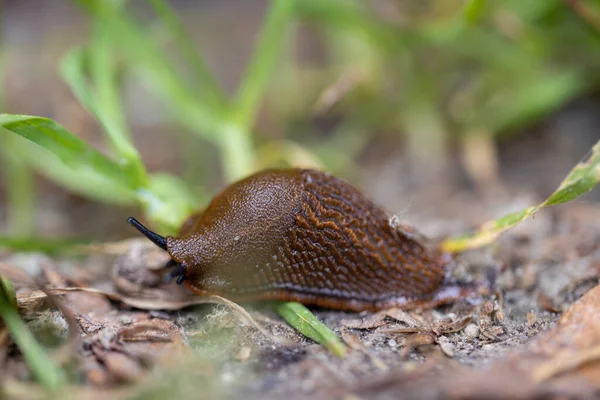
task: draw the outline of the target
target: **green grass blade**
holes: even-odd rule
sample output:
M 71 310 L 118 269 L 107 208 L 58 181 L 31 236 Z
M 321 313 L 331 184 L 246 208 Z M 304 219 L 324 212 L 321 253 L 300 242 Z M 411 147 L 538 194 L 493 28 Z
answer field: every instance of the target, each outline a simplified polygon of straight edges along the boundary
M 53 154 L 36 144 L 21 137 L 16 137 L 21 143 L 23 149 L 20 155 L 36 171 L 50 180 L 62 186 L 68 190 L 90 198 L 110 204 L 121 205 L 134 205 L 136 201 L 136 192 L 132 189 L 124 186 L 118 182 L 115 182 L 100 172 L 90 168 L 86 169 L 75 169 L 65 164 Z M 2 131 L 0 134 L 11 133 L 7 131 Z
M 294 0 L 272 0 L 265 20 L 249 64 L 238 90 L 234 108 L 236 124 L 243 130 L 249 130 L 253 125 L 265 88 L 269 81 L 270 75 L 281 52 L 294 11 Z
M 0 289 L 0 315 L 4 321 L 13 339 L 22 353 L 32 373 L 39 382 L 48 390 L 57 390 L 64 382 L 64 375 L 62 369 L 56 366 L 47 355 L 44 350 L 35 339 L 19 315 L 15 303 L 14 290 L 11 283 L 4 277 L 0 277 L 1 282 Z
M 240 129 L 231 122 L 231 110 L 229 104 L 214 103 L 205 96 L 200 96 L 194 90 L 194 86 L 185 80 L 147 30 L 126 12 L 105 2 L 99 1 L 92 1 L 85 4 L 86 8 L 91 11 L 98 24 L 104 24 L 111 44 L 128 63 L 128 67 L 139 72 L 170 108 L 177 121 L 200 137 L 213 143 L 219 147 L 223 155 L 223 168 L 228 180 L 234 180 L 248 173 L 253 167 L 254 154 L 250 139 L 246 131 Z
M 404 49 L 410 36 L 414 36 L 414 33 L 408 29 L 399 28 L 376 17 L 366 6 L 366 2 L 345 0 L 300 0 L 295 3 L 295 13 L 297 17 L 323 24 L 328 27 L 332 26 L 346 30 L 350 30 L 355 34 L 359 34 L 369 39 L 369 42 L 376 46 L 381 46 L 381 48 L 390 48 L 396 51 Z
M 59 72 L 63 79 L 84 108 L 88 110 L 94 117 L 98 114 L 89 83 L 85 73 L 88 62 L 87 52 L 82 47 L 72 47 L 62 58 L 59 65 Z
M 95 41 L 89 51 L 79 48 L 72 49 L 62 60 L 60 67 L 61 74 L 79 100 L 102 125 L 114 151 L 120 161 L 120 165 L 124 169 L 139 182 L 139 186 L 147 186 L 147 178 L 145 169 L 140 156 L 130 139 L 130 134 L 123 113 L 123 106 L 120 98 L 116 74 L 116 62 L 104 34 L 101 29 L 97 29 Z M 85 76 L 88 69 L 91 77 Z
M 132 18 L 125 12 L 103 1 L 90 1 L 92 12 L 98 24 L 104 24 L 112 46 L 119 50 L 124 59 L 128 60 L 130 67 L 142 72 L 154 89 L 165 99 L 173 112 L 180 121 L 208 140 L 215 141 L 220 137 L 218 127 L 226 111 L 211 107 L 210 103 L 199 100 L 190 88 L 187 82 L 183 80 L 175 67 L 165 56 L 164 52 L 142 27 L 139 23 Z
M 18 304 L 14 287 L 11 281 L 6 277 L 0 274 L 0 296 L 4 296 L 5 299 L 10 307 L 17 308 Z
M 178 17 L 165 0 L 149 0 L 156 13 L 173 37 L 184 58 L 194 75 L 192 78 L 196 84 L 197 95 L 215 107 L 225 109 L 228 99 L 219 84 L 215 79 L 202 56 L 196 50 L 196 44 L 190 39 Z
M 41 252 L 52 255 L 70 253 L 68 252 L 77 246 L 88 244 L 93 241 L 79 238 L 65 239 L 51 239 L 32 237 L 22 237 L 12 235 L 14 236 L 0 236 L 0 248 L 6 248 L 13 251 L 24 252 Z
M 138 177 L 129 170 L 123 168 L 50 119 L 18 115 L 0 114 L 0 126 L 32 142 L 22 141 L 25 148 L 23 156 L 42 173 L 71 190 L 108 202 L 120 204 L 141 204 L 151 220 L 170 232 L 174 231 L 197 205 L 195 200 L 181 181 L 169 174 L 148 176 L 148 185 L 142 185 Z M 179 193 L 175 197 L 172 193 Z
M 131 135 L 125 119 L 124 110 L 119 90 L 116 61 L 103 27 L 99 27 L 97 31 L 90 55 L 90 68 L 98 105 L 98 119 L 102 124 L 122 167 L 128 171 L 139 182 L 139 186 L 147 186 L 149 181 L 139 153 L 131 141 Z
M 543 203 L 517 212 L 506 215 L 498 219 L 485 223 L 476 233 L 462 237 L 447 239 L 442 244 L 442 250 L 450 252 L 458 252 L 483 246 L 491 243 L 502 233 L 528 218 L 532 216 L 544 207 L 548 207 L 568 202 L 580 196 L 589 191 L 600 182 L 600 140 L 593 147 L 591 153 L 586 159 L 575 166 L 559 186 L 554 193 L 547 198 Z
M 315 315 L 302 304 L 295 302 L 283 302 L 275 304 L 275 310 L 293 327 L 305 336 L 324 346 L 330 351 L 337 356 L 342 357 L 346 354 L 347 348 L 335 333 L 329 328 L 317 319 Z
M 134 175 L 124 173 L 120 166 L 90 146 L 78 137 L 67 130 L 53 120 L 41 117 L 7 114 L 0 114 L 0 127 L 17 134 L 35 143 L 56 156 L 65 164 L 72 169 L 77 170 L 82 178 L 86 172 L 90 171 L 107 179 L 127 189 L 138 189 L 141 183 Z

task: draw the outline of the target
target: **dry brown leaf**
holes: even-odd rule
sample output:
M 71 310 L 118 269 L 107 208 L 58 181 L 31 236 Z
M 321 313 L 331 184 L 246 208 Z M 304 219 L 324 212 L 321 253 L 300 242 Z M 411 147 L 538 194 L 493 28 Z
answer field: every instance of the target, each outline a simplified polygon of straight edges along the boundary
M 242 307 L 236 303 L 217 295 L 204 296 L 202 297 L 198 296 L 190 297 L 189 300 L 181 301 L 169 301 L 165 299 L 159 299 L 155 300 L 134 298 L 123 296 L 117 293 L 108 292 L 93 288 L 77 287 L 68 287 L 66 288 L 57 288 L 47 289 L 48 293 L 55 295 L 60 295 L 72 292 L 84 292 L 101 294 L 114 301 L 119 301 L 132 307 L 144 310 L 177 310 L 194 305 L 207 304 L 222 304 L 227 306 L 233 310 L 244 319 L 252 326 L 273 342 L 285 345 L 292 343 L 282 337 L 276 337 L 268 332 L 254 320 L 250 314 Z M 36 293 L 30 293 L 26 300 L 30 302 L 33 297 L 37 300 L 48 295 L 40 291 Z M 20 301 L 18 295 L 16 300 Z
M 600 345 L 578 352 L 564 351 L 558 354 L 551 360 L 535 368 L 532 374 L 534 381 L 541 382 L 549 379 L 559 374 L 575 370 L 585 364 L 600 361 Z
M 431 329 L 435 333 L 439 336 L 444 334 L 460 332 L 473 320 L 473 316 L 468 316 L 462 319 L 454 321 L 440 321 L 435 323 Z
M 69 399 L 88 400 L 127 399 L 133 397 L 139 389 L 133 386 L 118 386 L 108 389 L 95 388 L 92 390 L 86 386 L 72 384 L 74 385 L 67 385 L 61 388 L 61 398 Z M 3 395 L 9 399 L 38 400 L 47 400 L 49 397 L 48 392 L 42 386 L 34 384 L 29 381 L 20 381 L 9 379 L 2 382 Z
M 112 351 L 105 354 L 102 360 L 108 372 L 119 381 L 124 382 L 135 382 L 140 380 L 143 376 L 143 371 L 140 363 L 123 353 Z
M 179 328 L 173 323 L 171 321 L 159 319 L 150 320 L 136 323 L 132 325 L 121 329 L 118 334 L 119 340 L 126 342 L 169 342 L 173 341 L 175 337 L 180 335 Z
M 415 349 L 421 346 L 431 345 L 436 343 L 436 335 L 432 332 L 418 332 L 408 337 L 405 346 L 402 350 L 400 354 L 403 359 L 404 359 Z
M 554 302 L 551 298 L 542 293 L 540 293 L 537 298 L 538 305 L 545 310 L 551 312 L 557 313 L 561 312 L 560 308 L 557 307 Z

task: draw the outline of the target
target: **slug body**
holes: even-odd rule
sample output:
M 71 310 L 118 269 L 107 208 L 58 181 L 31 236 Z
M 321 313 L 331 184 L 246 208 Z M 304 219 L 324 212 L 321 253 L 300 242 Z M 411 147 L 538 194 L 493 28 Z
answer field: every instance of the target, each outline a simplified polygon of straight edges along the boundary
M 184 223 L 179 236 L 163 238 L 149 231 L 143 232 L 152 240 L 162 240 L 159 245 L 167 250 L 176 264 L 181 265 L 177 273 L 190 289 L 199 294 L 217 294 L 236 300 L 273 300 L 298 301 L 305 304 L 352 311 L 375 310 L 392 307 L 408 308 L 448 302 L 461 296 L 458 289 L 444 286 L 446 271 L 442 256 L 418 242 L 414 236 L 390 225 L 388 215 L 349 184 L 329 174 L 311 170 L 289 169 L 263 171 L 233 184 L 216 196 L 204 211 L 193 216 Z

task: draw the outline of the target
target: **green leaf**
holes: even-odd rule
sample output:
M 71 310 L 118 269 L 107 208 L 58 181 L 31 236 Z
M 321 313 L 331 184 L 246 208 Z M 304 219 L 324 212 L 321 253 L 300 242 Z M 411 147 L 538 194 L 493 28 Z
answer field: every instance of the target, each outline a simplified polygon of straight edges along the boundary
M 457 252 L 479 247 L 492 243 L 500 234 L 513 227 L 519 223 L 532 216 L 542 208 L 556 205 L 568 202 L 584 194 L 589 191 L 600 182 L 600 140 L 593 147 L 590 155 L 583 161 L 577 164 L 554 192 L 542 203 L 488 222 L 482 225 L 478 232 L 473 234 L 445 240 L 441 246 L 444 251 L 453 252 Z
M 52 181 L 75 193 L 100 201 L 110 204 L 121 205 L 135 205 L 137 200 L 136 193 L 133 189 L 122 186 L 119 182 L 115 182 L 95 169 L 75 169 L 63 163 L 60 159 L 50 152 L 34 143 L 19 136 L 14 137 L 20 141 L 21 148 L 19 155 L 21 157 L 38 172 Z
M 140 184 L 136 177 L 127 174 L 114 162 L 51 119 L 39 117 L 22 115 L 0 114 L 0 126 L 33 142 L 55 155 L 65 164 L 78 172 L 82 178 L 89 172 L 101 176 L 122 187 L 130 190 L 139 188 Z
M 316 316 L 302 304 L 295 302 L 283 302 L 275 304 L 275 310 L 293 327 L 305 336 L 324 346 L 330 351 L 337 356 L 342 357 L 346 354 L 347 348 L 335 333 L 329 328 L 316 318 Z
M 23 321 L 19 316 L 15 302 L 14 290 L 11 283 L 3 276 L 0 279 L 1 283 L 0 288 L 0 316 L 4 321 L 13 339 L 22 353 L 31 371 L 37 380 L 48 390 L 57 390 L 64 382 L 64 374 L 61 368 L 57 367 L 51 360 L 36 340 Z

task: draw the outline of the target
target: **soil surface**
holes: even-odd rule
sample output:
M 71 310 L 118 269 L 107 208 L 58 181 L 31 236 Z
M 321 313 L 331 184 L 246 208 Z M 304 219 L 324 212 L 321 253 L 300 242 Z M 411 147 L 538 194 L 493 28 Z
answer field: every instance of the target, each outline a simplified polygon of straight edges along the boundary
M 494 245 L 457 255 L 452 270 L 454 278 L 480 287 L 480 296 L 435 309 L 405 311 L 393 309 L 375 313 L 351 313 L 314 309 L 315 314 L 344 340 L 350 351 L 342 359 L 291 329 L 273 310 L 270 304 L 243 304 L 251 319 L 239 308 L 218 299 L 203 300 L 222 304 L 197 304 L 202 300 L 189 294 L 185 288 L 164 281 L 162 268 L 168 256 L 142 238 L 101 244 L 81 249 L 78 255 L 50 257 L 43 254 L 1 253 L 0 270 L 15 282 L 21 313 L 40 341 L 50 348 L 53 360 L 66 367 L 72 383 L 63 390 L 81 398 L 118 397 L 163 398 L 167 396 L 222 398 L 483 398 L 595 398 L 600 392 L 600 208 L 597 190 L 582 199 L 541 211 L 535 218 L 502 235 Z M 555 138 L 543 125 L 536 141 L 526 134 L 527 143 L 512 141 L 500 145 L 501 175 L 494 186 L 473 188 L 456 179 L 408 191 L 395 167 L 384 168 L 364 160 L 364 190 L 390 210 L 400 210 L 399 217 L 434 239 L 470 231 L 486 221 L 541 201 L 560 181 L 597 138 L 593 133 L 579 138 L 563 153 L 560 165 L 552 164 Z M 11 398 L 41 398 L 41 389 L 34 384 L 21 354 L 2 326 L 0 330 L 0 364 L 4 394 Z M 528 154 L 523 148 L 538 149 L 534 162 L 519 160 L 513 146 Z M 527 185 L 527 174 L 536 185 Z M 387 197 L 378 195 L 385 186 Z M 545 176 L 539 175 L 545 161 Z

